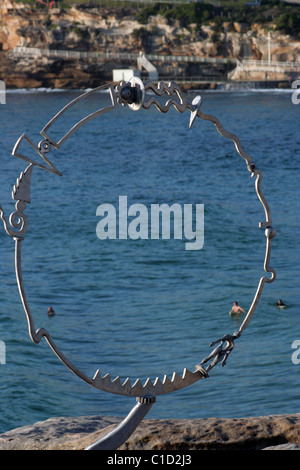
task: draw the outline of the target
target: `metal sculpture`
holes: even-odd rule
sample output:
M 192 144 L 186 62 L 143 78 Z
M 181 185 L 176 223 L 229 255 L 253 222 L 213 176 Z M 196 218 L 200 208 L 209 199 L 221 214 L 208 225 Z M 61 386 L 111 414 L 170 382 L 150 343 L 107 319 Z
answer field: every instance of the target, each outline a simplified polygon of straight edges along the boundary
M 276 273 L 270 266 L 271 241 L 277 231 L 273 228 L 270 209 L 261 189 L 262 174 L 250 157 L 243 148 L 237 136 L 225 130 L 219 120 L 215 116 L 204 114 L 201 110 L 201 97 L 197 96 L 190 102 L 177 84 L 173 82 L 167 84 L 160 82 L 156 85 L 151 82 L 143 83 L 138 77 L 134 77 L 128 82 L 122 82 L 116 86 L 112 84 L 104 85 L 80 95 L 57 113 L 40 132 L 43 138 L 36 146 L 26 134 L 21 135 L 14 147 L 12 154 L 30 164 L 17 180 L 11 196 L 16 202 L 16 211 L 11 214 L 8 222 L 0 205 L 0 214 L 5 230 L 15 241 L 15 271 L 21 300 L 26 314 L 30 339 L 38 344 L 43 336 L 53 351 L 68 368 L 86 383 L 105 392 L 137 398 L 137 404 L 121 424 L 111 433 L 86 449 L 116 449 L 129 437 L 156 400 L 156 396 L 173 392 L 187 387 L 203 378 L 208 377 L 208 372 L 221 361 L 224 366 L 234 344 L 248 325 L 259 301 L 265 283 L 272 283 L 275 279 Z M 197 117 L 203 120 L 211 121 L 222 136 L 232 140 L 238 153 L 245 161 L 252 178 L 256 177 L 255 185 L 256 193 L 265 211 L 265 221 L 260 223 L 260 227 L 265 229 L 266 243 L 264 271 L 271 274 L 270 278 L 266 276 L 261 277 L 251 305 L 239 329 L 231 335 L 227 334 L 209 345 L 220 344 L 191 371 L 185 368 L 181 376 L 174 372 L 171 379 L 165 374 L 162 380 L 158 377 L 152 382 L 149 377 L 143 385 L 139 378 L 132 384 L 129 377 L 122 383 L 118 376 L 112 380 L 109 374 L 102 376 L 99 369 L 92 378 L 87 376 L 68 360 L 56 345 L 49 332 L 43 328 L 35 330 L 34 321 L 26 296 L 22 277 L 21 254 L 21 245 L 28 227 L 28 220 L 24 212 L 27 204 L 31 204 L 30 189 L 31 177 L 34 166 L 58 175 L 62 175 L 46 155 L 53 149 L 58 150 L 81 126 L 107 112 L 117 109 L 121 105 L 136 111 L 142 108 L 149 109 L 153 104 L 161 113 L 167 113 L 172 105 L 180 114 L 190 110 L 190 128 Z M 50 134 L 51 128 L 60 117 L 79 102 L 101 90 L 109 90 L 111 105 L 100 109 L 83 118 L 67 131 L 65 135 L 58 141 Z M 20 145 L 26 141 L 27 148 L 37 153 L 41 160 L 27 156 L 20 152 Z M 156 97 L 171 97 L 164 104 Z M 149 97 L 146 92 L 151 92 Z

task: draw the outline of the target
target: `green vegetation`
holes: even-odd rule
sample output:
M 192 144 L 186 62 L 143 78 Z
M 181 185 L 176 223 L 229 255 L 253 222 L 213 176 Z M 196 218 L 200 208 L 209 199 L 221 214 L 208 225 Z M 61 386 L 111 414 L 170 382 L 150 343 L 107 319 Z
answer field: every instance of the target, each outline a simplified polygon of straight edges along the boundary
M 300 12 L 286 11 L 288 12 L 283 13 L 279 16 L 277 17 L 275 21 L 276 29 L 284 33 L 285 34 L 293 35 L 296 33 L 300 34 Z
M 149 21 L 149 17 L 155 15 L 160 15 L 165 18 L 170 22 L 179 21 L 182 26 L 187 26 L 194 23 L 197 27 L 214 22 L 220 32 L 225 21 L 232 25 L 234 22 L 245 23 L 250 26 L 255 23 L 264 25 L 271 24 L 279 31 L 285 34 L 289 34 L 295 36 L 300 36 L 300 7 L 296 4 L 287 4 L 286 2 L 278 0 L 262 0 L 260 5 L 251 5 L 249 0 L 221 0 L 219 5 L 213 0 L 211 4 L 186 1 L 186 3 L 179 3 L 170 1 L 169 3 L 149 3 L 140 1 L 102 0 L 55 0 L 54 6 L 62 8 L 68 8 L 75 5 L 79 8 L 95 7 L 101 9 L 113 8 L 115 12 L 121 7 L 128 10 L 140 23 L 145 24 Z M 40 9 L 48 9 L 52 0 L 26 0 L 30 5 Z
M 164 17 L 170 21 L 175 20 L 179 20 L 184 27 L 192 23 L 198 24 L 212 19 L 214 7 L 209 4 L 200 4 L 196 3 L 188 4 L 181 4 L 161 3 L 157 3 L 152 5 L 146 6 L 138 11 L 136 16 L 137 20 L 144 24 L 147 24 L 149 16 L 156 15 L 160 15 Z
M 275 25 L 275 28 L 285 34 L 300 35 L 300 9 L 299 5 L 291 5 L 275 0 L 263 0 L 260 5 L 248 5 L 243 1 L 226 0 L 221 2 L 221 6 L 215 6 L 211 4 L 192 3 L 179 5 L 173 4 L 159 3 L 148 5 L 138 10 L 136 17 L 141 23 L 146 24 L 151 15 L 161 15 L 170 21 L 175 20 L 179 20 L 182 26 L 187 26 L 191 24 L 201 25 L 213 22 L 221 28 L 225 20 L 230 23 L 236 22 L 249 24 L 249 26 L 254 23 L 263 24 L 271 23 Z

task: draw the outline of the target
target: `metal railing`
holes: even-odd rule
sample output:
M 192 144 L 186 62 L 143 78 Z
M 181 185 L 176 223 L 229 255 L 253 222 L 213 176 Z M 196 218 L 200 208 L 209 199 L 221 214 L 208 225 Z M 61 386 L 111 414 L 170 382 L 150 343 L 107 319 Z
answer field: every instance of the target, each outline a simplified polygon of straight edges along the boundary
M 57 57 L 73 59 L 95 59 L 106 60 L 113 59 L 137 61 L 140 53 L 114 52 L 81 51 L 71 50 L 56 50 L 39 48 L 21 47 L 17 46 L 13 50 L 15 54 L 37 56 Z M 150 61 L 167 62 L 185 62 L 202 63 L 221 64 L 236 63 L 236 59 L 230 59 L 207 57 L 180 55 L 147 54 L 146 56 Z
M 244 68 L 245 66 L 252 67 L 257 67 L 261 68 L 268 67 L 275 67 L 287 69 L 291 69 L 300 68 L 300 62 L 289 62 L 277 61 L 257 60 L 243 60 L 241 64 Z
M 268 72 L 280 74 L 296 73 L 300 73 L 300 62 L 287 62 L 279 61 L 257 60 L 246 60 L 240 61 L 238 60 L 236 64 L 236 68 L 228 73 L 228 80 L 235 76 L 236 73 L 243 72 L 249 73 L 250 72 L 263 72 L 268 73 Z
M 193 76 L 180 76 L 182 75 L 175 76 L 163 75 L 159 75 L 159 79 L 160 81 L 169 82 L 173 81 L 177 83 L 184 84 L 197 84 L 218 83 L 222 83 L 227 81 L 227 77 L 214 75 L 207 75 L 199 76 L 201 75 Z

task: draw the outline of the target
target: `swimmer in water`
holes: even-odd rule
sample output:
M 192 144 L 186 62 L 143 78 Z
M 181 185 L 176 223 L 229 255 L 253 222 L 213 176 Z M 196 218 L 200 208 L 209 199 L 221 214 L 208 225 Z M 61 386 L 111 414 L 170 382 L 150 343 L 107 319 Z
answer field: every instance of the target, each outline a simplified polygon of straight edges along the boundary
M 51 317 L 55 315 L 55 313 L 51 306 L 49 307 L 48 308 L 48 317 Z
M 239 316 L 240 313 L 246 313 L 244 309 L 240 306 L 239 307 L 238 302 L 235 301 L 233 304 L 233 305 L 230 312 L 229 313 L 230 316 Z
M 280 298 L 275 305 L 279 308 L 281 309 L 286 308 L 286 306 Z

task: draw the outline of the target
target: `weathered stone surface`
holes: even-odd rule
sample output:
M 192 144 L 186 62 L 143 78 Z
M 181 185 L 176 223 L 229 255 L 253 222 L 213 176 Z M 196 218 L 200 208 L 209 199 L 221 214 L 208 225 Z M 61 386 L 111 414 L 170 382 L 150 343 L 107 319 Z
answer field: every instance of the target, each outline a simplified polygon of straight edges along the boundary
M 92 416 L 88 417 L 68 418 L 63 417 L 51 418 L 44 421 L 12 430 L 0 435 L 0 450 L 78 450 L 83 449 L 92 442 L 96 440 L 114 428 L 122 420 L 115 417 L 107 417 Z
M 263 449 L 261 450 L 289 450 L 287 451 L 294 450 L 300 450 L 300 448 L 297 444 L 293 444 L 289 443 L 287 444 L 283 444 L 275 446 L 271 446 Z
M 300 450 L 300 413 L 291 415 L 277 415 L 257 417 L 225 419 L 218 418 L 180 419 L 163 420 L 153 419 L 144 420 L 126 443 L 121 446 L 120 450 L 275 450 Z M 45 421 L 15 429 L 0 435 L 0 450 L 81 450 L 115 428 L 121 419 L 114 417 L 106 417 L 93 416 L 89 417 L 63 418 L 51 418 Z

